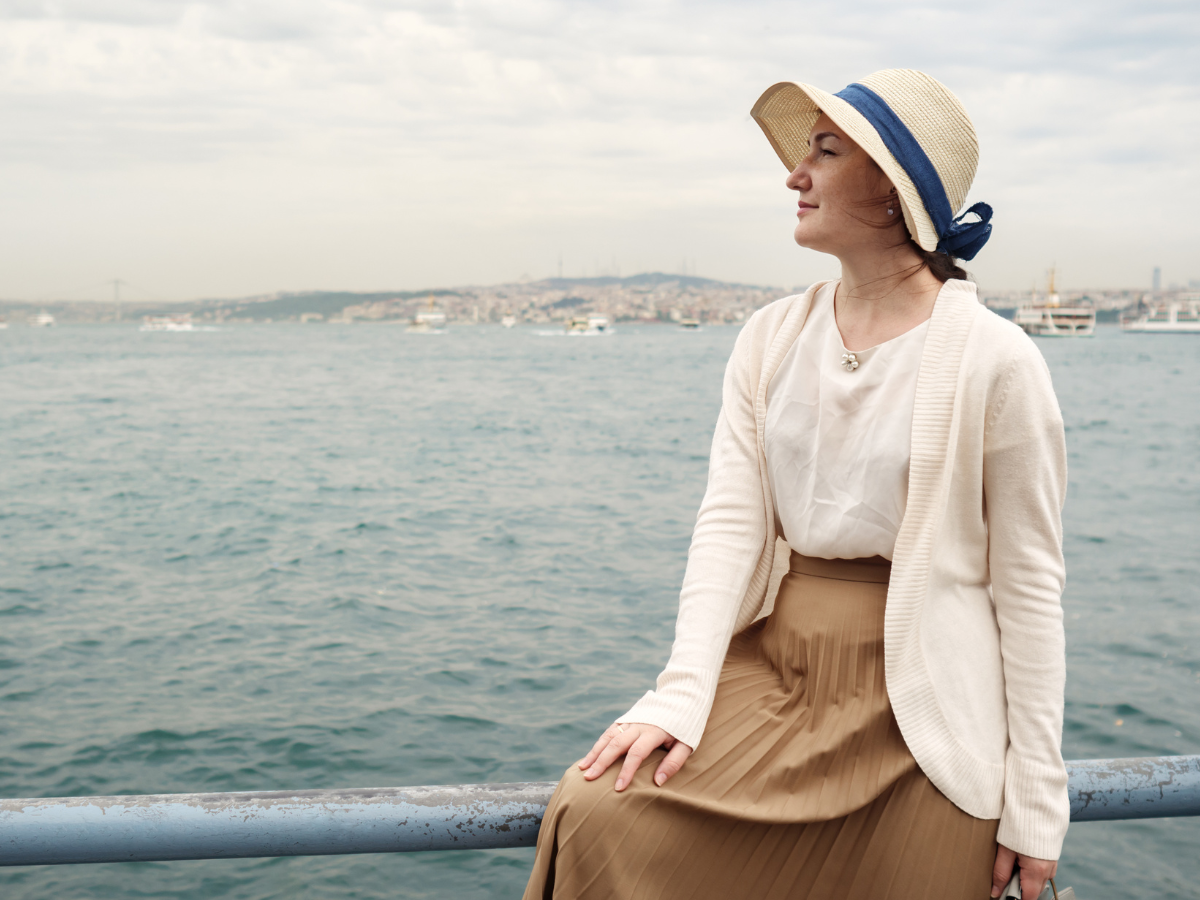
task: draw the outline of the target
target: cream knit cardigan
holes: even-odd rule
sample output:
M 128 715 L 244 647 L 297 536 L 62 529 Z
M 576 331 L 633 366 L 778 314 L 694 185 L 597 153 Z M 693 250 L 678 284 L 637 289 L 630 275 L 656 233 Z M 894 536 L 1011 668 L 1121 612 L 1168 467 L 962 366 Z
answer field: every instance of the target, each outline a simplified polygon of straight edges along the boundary
M 885 681 L 900 730 L 922 771 L 955 805 L 977 818 L 1000 819 L 998 842 L 1035 858 L 1058 859 L 1068 823 L 1067 777 L 1060 750 L 1065 674 L 1061 597 L 1064 584 L 1061 519 L 1067 478 L 1063 423 L 1045 362 L 1029 337 L 979 304 L 973 283 L 947 281 L 935 301 L 918 376 L 912 431 L 908 502 L 895 547 L 885 614 Z M 776 563 L 776 519 L 763 451 L 767 385 L 802 328 L 818 284 L 804 294 L 783 298 L 758 311 L 741 330 L 725 373 L 722 405 L 713 440 L 707 490 L 695 526 L 682 590 L 672 654 L 654 689 L 617 721 L 654 724 L 693 748 L 700 743 L 730 639 L 761 616 Z

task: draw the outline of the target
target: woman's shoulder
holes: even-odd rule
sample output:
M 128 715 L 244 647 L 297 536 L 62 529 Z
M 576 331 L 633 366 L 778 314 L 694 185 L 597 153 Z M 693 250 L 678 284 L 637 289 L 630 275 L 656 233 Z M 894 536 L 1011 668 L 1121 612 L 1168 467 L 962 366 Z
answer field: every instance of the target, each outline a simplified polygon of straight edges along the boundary
M 814 285 L 803 292 L 784 296 L 769 303 L 755 311 L 747 320 L 743 330 L 771 330 L 771 325 L 776 325 L 781 321 L 786 318 L 788 314 L 797 304 L 809 302 L 820 285 Z
M 969 281 L 951 280 L 946 283 L 944 294 L 970 311 L 972 318 L 968 352 L 975 365 L 991 363 L 1000 368 L 1006 368 L 1016 362 L 1031 362 L 1035 360 L 1044 365 L 1041 353 L 1034 341 L 1018 326 L 1011 320 L 1005 318 L 980 302 L 976 285 Z
M 1039 371 L 1048 371 L 1044 357 L 1034 340 L 1013 322 L 986 308 L 983 308 L 979 317 L 982 342 L 990 348 L 996 367 L 1000 369 L 1008 369 L 1014 366 L 1031 367 Z
M 819 282 L 812 285 L 803 292 L 782 297 L 762 307 L 752 314 L 743 327 L 737 341 L 737 348 L 744 352 L 763 354 L 785 326 L 805 317 L 815 295 L 823 287 L 832 282 Z
M 1057 409 L 1049 369 L 1041 352 L 1034 340 L 1012 321 L 1001 316 L 978 301 L 974 285 L 970 285 L 972 323 L 963 356 L 963 366 L 969 391 L 978 390 L 987 400 L 986 406 L 994 411 L 1006 403 L 1006 398 L 1021 396 L 1031 400 L 1036 397 Z M 964 289 L 962 299 L 967 299 L 968 294 Z

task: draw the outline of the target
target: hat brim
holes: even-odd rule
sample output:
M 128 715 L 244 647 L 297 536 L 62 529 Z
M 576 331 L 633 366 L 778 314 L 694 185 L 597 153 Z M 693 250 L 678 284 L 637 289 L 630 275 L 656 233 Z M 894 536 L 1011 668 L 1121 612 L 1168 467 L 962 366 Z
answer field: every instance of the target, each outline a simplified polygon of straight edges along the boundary
M 903 214 L 910 233 L 922 249 L 929 251 L 936 249 L 939 238 L 915 186 L 873 127 L 853 106 L 835 95 L 803 83 L 780 82 L 767 89 L 753 106 L 751 114 L 788 170 L 792 171 L 809 152 L 808 143 L 812 128 L 823 111 L 876 162 L 897 189 Z

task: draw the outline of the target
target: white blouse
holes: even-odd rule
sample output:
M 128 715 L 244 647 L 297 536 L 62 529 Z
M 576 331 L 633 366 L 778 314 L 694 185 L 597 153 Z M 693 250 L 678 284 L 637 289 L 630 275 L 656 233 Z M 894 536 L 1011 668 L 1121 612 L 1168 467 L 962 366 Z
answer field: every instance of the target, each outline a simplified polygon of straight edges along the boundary
M 815 296 L 809 318 L 768 385 L 764 448 L 780 534 L 792 549 L 806 556 L 849 559 L 879 556 L 891 559 L 907 500 L 912 422 L 917 380 L 928 321 L 891 340 L 854 354 L 849 361 L 834 316 L 835 281 L 821 288 Z

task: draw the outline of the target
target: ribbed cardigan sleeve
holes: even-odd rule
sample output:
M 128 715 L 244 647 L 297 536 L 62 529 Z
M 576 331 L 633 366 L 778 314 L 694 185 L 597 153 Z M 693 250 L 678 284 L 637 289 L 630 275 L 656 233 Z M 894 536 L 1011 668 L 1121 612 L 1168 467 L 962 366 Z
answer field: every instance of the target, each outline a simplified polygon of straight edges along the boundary
M 989 411 L 984 444 L 984 486 L 988 523 L 989 563 L 1004 674 L 1009 738 L 1005 768 L 1004 802 L 997 842 L 1019 853 L 1042 859 L 1058 859 L 1069 822 L 1067 775 L 1061 754 L 1065 677 L 1065 646 L 1061 600 L 1065 579 L 1061 514 L 1067 483 L 1064 425 L 1046 365 L 1035 345 L 1025 337 L 1000 382 L 997 399 Z
M 655 725 L 694 749 L 699 744 L 715 697 L 718 679 L 743 600 L 763 552 L 767 534 L 767 516 L 758 447 L 755 402 L 758 385 L 751 361 L 761 316 L 755 316 L 741 331 L 725 372 L 721 408 L 712 442 L 707 487 L 694 528 L 679 604 L 674 644 L 668 663 L 656 681 L 656 689 L 646 693 L 618 722 L 634 722 Z

